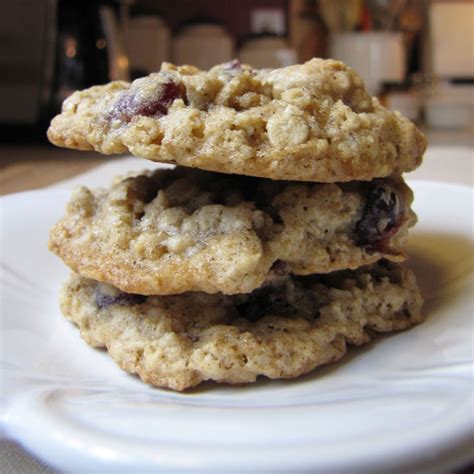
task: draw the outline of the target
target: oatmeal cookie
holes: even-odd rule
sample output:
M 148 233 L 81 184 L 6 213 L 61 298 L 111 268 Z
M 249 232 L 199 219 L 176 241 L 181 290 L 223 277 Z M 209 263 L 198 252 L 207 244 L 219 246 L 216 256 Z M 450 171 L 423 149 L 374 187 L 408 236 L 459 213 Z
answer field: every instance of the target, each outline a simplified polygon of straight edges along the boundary
M 229 296 L 192 292 L 170 296 L 144 296 L 123 293 L 111 286 L 73 274 L 61 293 L 61 307 L 65 316 L 77 324 L 85 341 L 95 347 L 105 347 L 111 356 L 122 369 L 140 376 L 144 382 L 177 390 L 183 390 L 207 380 L 236 384 L 254 382 L 259 374 L 271 378 L 292 378 L 308 372 L 319 366 L 338 360 L 346 353 L 346 344 L 360 345 L 369 342 L 375 333 L 406 329 L 422 321 L 420 310 L 422 302 L 413 274 L 399 265 L 383 262 L 353 271 L 343 271 L 324 276 L 282 277 L 250 294 Z
M 67 206 L 65 216 L 51 229 L 49 246 L 72 270 L 83 276 L 111 284 L 126 292 L 157 295 L 176 294 L 191 291 L 231 294 L 250 292 L 275 276 L 291 273 L 299 274 L 324 273 L 373 263 L 383 257 L 397 262 L 406 259 L 400 249 L 407 236 L 408 228 L 415 223 L 416 217 L 410 208 L 412 194 L 401 178 L 387 178 L 364 182 L 336 184 L 309 183 L 263 180 L 258 178 L 221 174 L 186 168 L 177 168 L 172 170 L 158 170 L 119 180 L 109 189 L 90 190 L 82 186 L 76 190 Z
M 214 171 L 284 180 L 296 180 L 320 182 L 342 182 L 356 180 L 369 180 L 413 170 L 419 165 L 426 146 L 424 137 L 414 124 L 397 112 L 387 110 L 374 98 L 369 97 L 359 76 L 343 63 L 333 60 L 313 59 L 304 64 L 273 70 L 257 70 L 236 61 L 216 66 L 207 72 L 193 67 L 164 64 L 161 71 L 130 83 L 114 82 L 77 92 L 64 102 L 61 114 L 54 118 L 48 131 L 50 141 L 59 146 L 88 150 L 96 150 L 106 154 L 127 152 L 155 161 L 176 163 L 180 165 Z

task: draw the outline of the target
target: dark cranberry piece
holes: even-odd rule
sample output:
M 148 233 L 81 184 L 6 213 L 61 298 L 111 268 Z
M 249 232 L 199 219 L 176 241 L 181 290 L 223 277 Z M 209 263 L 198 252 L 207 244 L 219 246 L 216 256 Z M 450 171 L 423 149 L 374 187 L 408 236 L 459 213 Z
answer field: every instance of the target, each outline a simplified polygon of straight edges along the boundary
M 361 220 L 357 223 L 356 228 L 357 240 L 360 245 L 370 245 L 391 237 L 401 224 L 402 220 L 400 200 L 396 192 L 390 185 L 383 181 L 379 180 L 375 180 L 369 184 L 366 196 L 366 201 Z
M 153 92 L 147 96 L 142 95 L 132 88 L 122 95 L 115 104 L 112 112 L 112 116 L 128 123 L 134 116 L 138 115 L 158 118 L 167 114 L 169 108 L 175 99 L 184 98 L 184 94 L 183 89 L 180 85 L 173 82 L 160 83 Z
M 268 286 L 255 291 L 250 295 L 246 301 L 238 305 L 237 309 L 243 317 L 251 321 L 255 321 L 266 315 L 287 316 L 295 314 L 297 312 L 297 308 L 288 303 L 285 293 L 285 286 L 278 288 Z
M 125 306 L 130 306 L 142 304 L 146 301 L 147 297 L 143 295 L 132 294 L 121 292 L 115 296 L 109 295 L 102 293 L 98 288 L 95 292 L 95 300 L 98 307 L 102 309 L 115 304 Z

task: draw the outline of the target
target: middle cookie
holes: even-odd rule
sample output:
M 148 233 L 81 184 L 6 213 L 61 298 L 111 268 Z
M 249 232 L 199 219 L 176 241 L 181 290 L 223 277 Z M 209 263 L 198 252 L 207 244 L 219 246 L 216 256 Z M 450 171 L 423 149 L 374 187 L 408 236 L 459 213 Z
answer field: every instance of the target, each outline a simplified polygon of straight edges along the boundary
M 118 180 L 108 189 L 90 190 L 82 186 L 76 190 L 68 204 L 65 215 L 51 230 L 49 247 L 73 270 L 80 275 L 111 284 L 126 292 L 148 295 L 164 295 L 195 291 L 230 294 L 247 293 L 261 286 L 265 281 L 287 273 L 303 275 L 357 268 L 384 258 L 397 262 L 405 260 L 405 256 L 400 249 L 406 239 L 407 231 L 417 220 L 410 207 L 413 197 L 411 191 L 401 178 L 389 178 L 339 184 L 321 184 L 270 180 L 209 172 L 193 169 L 177 168 L 172 170 L 160 170 Z

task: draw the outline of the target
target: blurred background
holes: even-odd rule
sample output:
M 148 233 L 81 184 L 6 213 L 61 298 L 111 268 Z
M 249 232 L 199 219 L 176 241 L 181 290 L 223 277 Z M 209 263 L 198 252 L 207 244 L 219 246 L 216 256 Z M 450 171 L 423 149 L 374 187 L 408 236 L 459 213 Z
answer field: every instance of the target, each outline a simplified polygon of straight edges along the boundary
M 27 156 L 6 145 L 46 145 L 45 132 L 50 120 L 60 109 L 62 101 L 75 90 L 117 79 L 131 80 L 159 69 L 162 62 L 189 63 L 205 68 L 236 57 L 256 67 L 282 67 L 317 57 L 340 59 L 356 69 L 363 78 L 370 93 L 379 97 L 386 106 L 400 111 L 431 133 L 435 142 L 467 140 L 472 136 L 474 101 L 474 2 L 463 0 L 116 0 L 90 1 L 58 0 L 6 0 L 0 4 L 0 102 L 0 166 Z M 42 148 L 34 148 L 41 155 Z

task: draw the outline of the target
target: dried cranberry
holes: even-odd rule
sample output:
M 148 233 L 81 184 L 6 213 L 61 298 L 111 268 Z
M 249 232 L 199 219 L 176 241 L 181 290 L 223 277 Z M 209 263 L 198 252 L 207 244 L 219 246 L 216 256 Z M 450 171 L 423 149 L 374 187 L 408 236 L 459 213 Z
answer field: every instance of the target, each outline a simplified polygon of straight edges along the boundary
M 374 180 L 369 185 L 366 196 L 366 201 L 362 216 L 356 227 L 357 240 L 360 245 L 370 245 L 388 238 L 397 230 L 402 221 L 402 212 L 400 203 L 400 199 L 396 192 L 388 183 L 381 180 Z
M 250 294 L 246 300 L 237 306 L 237 309 L 241 315 L 243 317 L 251 321 L 255 321 L 266 315 L 286 316 L 293 315 L 297 312 L 297 308 L 296 308 L 288 302 L 285 292 L 285 286 L 278 288 L 276 288 L 270 285 L 259 289 Z
M 117 295 L 114 296 L 103 293 L 98 289 L 95 292 L 95 300 L 98 307 L 102 309 L 114 304 L 124 306 L 130 306 L 142 304 L 146 301 L 147 297 L 143 295 L 125 293 L 121 292 Z
M 185 98 L 182 86 L 173 82 L 159 83 L 150 95 L 150 93 L 144 95 L 139 93 L 140 89 L 134 89 L 133 87 L 123 94 L 115 104 L 112 112 L 112 116 L 128 123 L 134 116 L 138 115 L 157 118 L 167 114 L 169 108 L 176 98 Z

